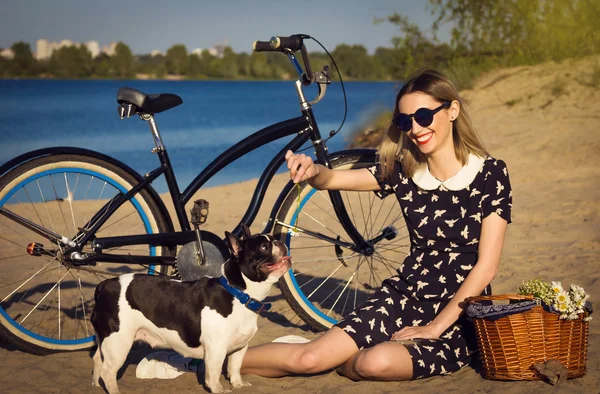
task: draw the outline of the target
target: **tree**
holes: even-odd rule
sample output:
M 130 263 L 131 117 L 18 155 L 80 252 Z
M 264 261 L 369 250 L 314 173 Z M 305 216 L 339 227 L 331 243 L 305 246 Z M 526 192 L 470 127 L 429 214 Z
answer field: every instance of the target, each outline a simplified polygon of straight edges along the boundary
M 454 47 L 464 46 L 470 52 L 490 56 L 495 56 L 509 64 L 538 62 L 551 59 L 558 60 L 574 56 L 581 56 L 600 51 L 600 33 L 596 27 L 597 20 L 600 15 L 600 0 L 512 0 L 506 1 L 484 0 L 429 0 L 433 13 L 437 14 L 434 29 L 443 23 L 453 23 L 452 42 Z
M 237 61 L 237 56 L 230 47 L 225 47 L 223 53 L 221 65 L 222 71 L 221 69 L 221 74 L 223 78 L 228 79 L 236 79 L 239 75 Z
M 121 79 L 125 79 L 134 77 L 135 63 L 134 58 L 130 49 L 129 46 L 122 42 L 118 42 L 115 49 L 115 53 L 110 59 L 113 72 L 115 77 Z
M 361 45 L 353 45 L 341 44 L 335 48 L 332 54 L 340 69 L 343 78 L 356 79 L 364 80 L 379 76 L 379 64 L 373 61 L 373 59 L 369 56 L 365 47 Z
M 93 67 L 91 54 L 85 46 L 81 45 L 82 46 L 66 46 L 54 51 L 49 61 L 49 71 L 56 77 L 60 78 L 73 79 L 88 78 L 92 76 Z
M 250 56 L 249 62 L 249 66 L 250 76 L 256 78 L 260 79 L 264 79 L 273 78 L 268 62 L 267 58 L 266 53 L 262 52 L 253 52 Z
M 188 68 L 186 73 L 190 78 L 199 79 L 205 77 L 204 65 L 199 55 L 194 53 L 189 55 Z
M 13 76 L 22 77 L 33 76 L 38 73 L 37 61 L 33 57 L 29 44 L 24 42 L 17 42 L 11 46 L 14 56 L 10 61 L 7 67 L 7 74 Z
M 177 44 L 168 49 L 166 56 L 166 66 L 168 74 L 180 75 L 184 75 L 188 68 L 189 62 L 186 46 L 179 44 Z
M 113 68 L 113 64 L 112 64 L 110 56 L 103 52 L 101 53 L 92 60 L 93 74 L 94 75 L 101 78 L 105 78 L 114 77 L 116 73 Z

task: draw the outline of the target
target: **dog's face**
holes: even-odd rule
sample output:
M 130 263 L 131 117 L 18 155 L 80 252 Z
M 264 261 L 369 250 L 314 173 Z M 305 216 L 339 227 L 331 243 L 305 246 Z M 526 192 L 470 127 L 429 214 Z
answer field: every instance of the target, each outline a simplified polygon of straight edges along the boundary
M 274 283 L 291 268 L 291 257 L 287 255 L 288 251 L 285 244 L 275 239 L 270 235 L 259 234 L 251 235 L 249 229 L 244 225 L 242 225 L 244 233 L 241 239 L 230 233 L 226 232 L 226 238 L 230 246 L 233 257 L 237 260 L 241 272 L 249 279 L 254 282 L 261 282 L 266 281 Z

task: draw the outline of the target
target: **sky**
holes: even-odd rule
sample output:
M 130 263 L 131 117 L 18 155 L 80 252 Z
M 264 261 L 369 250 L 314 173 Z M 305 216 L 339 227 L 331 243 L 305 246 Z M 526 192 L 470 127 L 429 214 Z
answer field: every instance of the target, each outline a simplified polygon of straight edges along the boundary
M 118 40 L 128 44 L 134 54 L 145 54 L 157 49 L 163 53 L 174 44 L 184 44 L 189 52 L 197 48 L 210 48 L 217 44 L 225 44 L 232 47 L 234 52 L 251 52 L 254 40 L 267 40 L 274 35 L 287 35 L 303 33 L 313 36 L 332 51 L 339 43 L 362 44 L 371 54 L 378 47 L 391 47 L 391 38 L 400 34 L 398 28 L 390 23 L 374 24 L 375 18 L 384 18 L 396 12 L 402 13 L 423 30 L 430 29 L 433 20 L 426 0 L 214 0 L 144 0 L 140 1 L 114 0 L 0 0 L 0 48 L 9 48 L 14 42 L 23 41 L 29 43 L 34 53 L 36 40 L 44 38 L 53 41 L 69 39 L 75 42 L 98 41 L 101 47 Z M 307 45 L 308 51 L 320 49 Z

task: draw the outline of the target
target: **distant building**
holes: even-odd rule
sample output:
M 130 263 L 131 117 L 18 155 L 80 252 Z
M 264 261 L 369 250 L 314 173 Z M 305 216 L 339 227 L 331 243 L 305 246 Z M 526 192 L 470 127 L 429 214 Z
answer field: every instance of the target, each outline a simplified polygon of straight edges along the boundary
M 202 53 L 204 49 L 202 48 L 198 48 L 194 49 L 191 53 L 192 54 L 194 54 L 200 57 L 201 57 Z
M 218 58 L 222 58 L 224 55 L 224 51 L 226 47 L 226 45 L 218 44 L 209 50 L 212 55 L 218 57 Z
M 107 46 L 102 47 L 102 53 L 104 53 L 109 56 L 113 56 L 115 54 L 116 50 L 117 43 L 116 42 L 112 42 Z
M 0 57 L 7 59 L 13 59 L 14 57 L 14 52 L 9 48 L 0 51 Z
M 96 41 L 89 41 L 85 43 L 85 45 L 86 47 L 91 54 L 92 58 L 93 58 L 97 57 L 100 53 L 100 47 L 98 42 Z
M 157 49 L 151 51 L 150 56 L 154 57 L 157 56 L 164 56 L 164 53 Z
M 63 41 L 62 39 L 55 49 L 59 49 L 65 47 L 70 47 L 75 45 L 76 44 L 72 41 L 68 39 L 64 39 Z
M 37 60 L 43 60 L 49 58 L 51 55 L 50 44 L 48 40 L 46 39 L 39 39 L 36 43 L 36 54 L 35 56 Z

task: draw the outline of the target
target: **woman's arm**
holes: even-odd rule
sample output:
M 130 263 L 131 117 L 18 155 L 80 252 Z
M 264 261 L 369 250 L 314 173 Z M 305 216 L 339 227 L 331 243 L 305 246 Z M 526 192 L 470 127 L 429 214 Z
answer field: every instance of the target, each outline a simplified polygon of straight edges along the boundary
M 392 340 L 420 338 L 434 339 L 439 337 L 447 328 L 454 324 L 464 310 L 463 300 L 469 297 L 480 295 L 484 288 L 490 284 L 497 274 L 499 264 L 507 226 L 507 221 L 495 213 L 493 213 L 483 219 L 478 252 L 478 260 L 455 295 L 446 306 L 428 326 L 405 327 L 392 335 Z
M 305 179 L 313 188 L 320 190 L 337 190 L 360 191 L 377 191 L 381 189 L 376 179 L 368 169 L 346 170 L 331 170 L 322 165 L 314 163 L 311 157 L 303 154 L 295 154 L 290 151 L 286 153 L 287 166 L 290 171 L 290 176 L 295 184 Z

